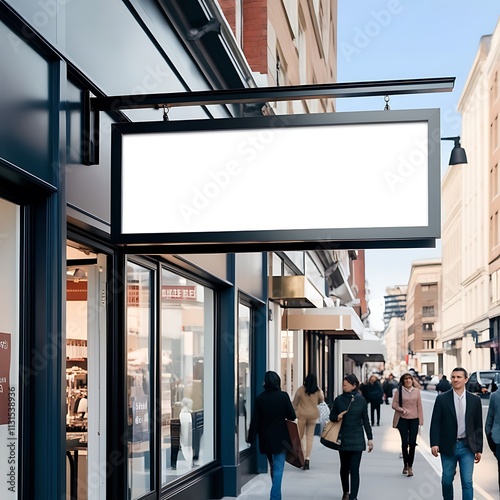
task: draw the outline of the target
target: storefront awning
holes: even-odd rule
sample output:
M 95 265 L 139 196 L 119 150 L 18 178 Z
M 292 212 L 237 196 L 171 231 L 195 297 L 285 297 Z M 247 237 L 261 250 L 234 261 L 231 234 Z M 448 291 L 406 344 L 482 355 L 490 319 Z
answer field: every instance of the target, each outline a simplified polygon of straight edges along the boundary
M 305 308 L 310 307 L 317 308 L 321 308 L 323 304 L 323 296 L 305 275 L 294 275 L 292 276 L 272 276 L 270 286 L 270 299 L 278 302 L 285 308 Z
M 363 338 L 365 328 L 359 317 L 352 307 L 338 306 L 340 307 L 327 307 L 316 309 L 286 309 L 283 315 L 282 328 L 290 330 L 312 330 L 335 336 L 342 339 L 359 339 Z
M 355 364 L 359 366 L 360 366 L 364 363 L 369 362 L 385 362 L 384 356 L 381 354 L 347 354 L 347 356 L 353 360 L 354 360 Z
M 339 349 L 342 354 L 345 355 L 354 360 L 357 365 L 361 365 L 367 362 L 385 362 L 384 353 L 384 348 L 382 344 L 382 340 L 376 336 L 367 332 L 366 331 L 363 340 L 344 340 L 339 343 Z

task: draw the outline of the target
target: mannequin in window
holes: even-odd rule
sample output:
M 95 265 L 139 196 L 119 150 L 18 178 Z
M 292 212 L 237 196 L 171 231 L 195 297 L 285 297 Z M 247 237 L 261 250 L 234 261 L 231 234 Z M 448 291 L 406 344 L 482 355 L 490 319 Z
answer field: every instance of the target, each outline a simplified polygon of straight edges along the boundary
M 191 398 L 183 398 L 181 401 L 181 409 L 179 417 L 180 421 L 180 445 L 184 458 L 189 465 L 191 465 L 193 459 L 192 436 L 192 416 L 191 414 L 193 402 Z

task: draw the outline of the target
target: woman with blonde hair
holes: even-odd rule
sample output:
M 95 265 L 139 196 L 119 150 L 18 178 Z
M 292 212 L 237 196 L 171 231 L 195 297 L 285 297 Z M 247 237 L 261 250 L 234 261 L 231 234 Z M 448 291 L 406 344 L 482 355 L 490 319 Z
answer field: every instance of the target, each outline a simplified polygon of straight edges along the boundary
M 298 421 L 298 432 L 302 441 L 305 432 L 306 440 L 306 448 L 304 454 L 305 460 L 303 469 L 307 471 L 310 467 L 310 457 L 313 443 L 315 427 L 319 416 L 318 404 L 324 401 L 324 394 L 317 384 L 317 377 L 313 374 L 308 374 L 304 381 L 303 385 L 297 389 L 292 402 Z

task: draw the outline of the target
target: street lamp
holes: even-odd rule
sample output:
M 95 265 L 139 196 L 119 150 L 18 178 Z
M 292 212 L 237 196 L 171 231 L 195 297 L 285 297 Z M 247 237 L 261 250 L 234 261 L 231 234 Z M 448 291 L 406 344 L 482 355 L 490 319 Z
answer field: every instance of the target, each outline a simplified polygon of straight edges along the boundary
M 468 163 L 466 154 L 465 149 L 461 147 L 460 142 L 460 136 L 456 136 L 452 137 L 445 137 L 440 140 L 454 140 L 454 146 L 451 152 L 449 163 L 449 165 L 466 164 Z

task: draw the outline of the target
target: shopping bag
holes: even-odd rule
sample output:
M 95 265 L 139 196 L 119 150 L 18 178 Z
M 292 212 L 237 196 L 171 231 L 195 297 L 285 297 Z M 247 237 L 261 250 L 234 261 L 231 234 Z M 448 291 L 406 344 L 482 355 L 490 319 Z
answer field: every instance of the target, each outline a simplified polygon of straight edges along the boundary
M 304 457 L 301 442 L 298 431 L 298 427 L 296 422 L 288 420 L 285 421 L 287 425 L 290 438 L 291 448 L 287 450 L 286 457 L 286 461 L 293 466 L 301 469 L 304 465 Z
M 330 409 L 326 402 L 322 401 L 324 402 L 322 402 L 318 404 L 319 416 L 319 421 L 321 428 L 322 430 L 324 426 L 329 420 L 330 412 Z
M 325 446 L 332 449 L 339 449 L 341 442 L 340 432 L 342 423 L 342 419 L 334 422 L 330 421 L 326 423 L 320 438 L 320 442 Z

